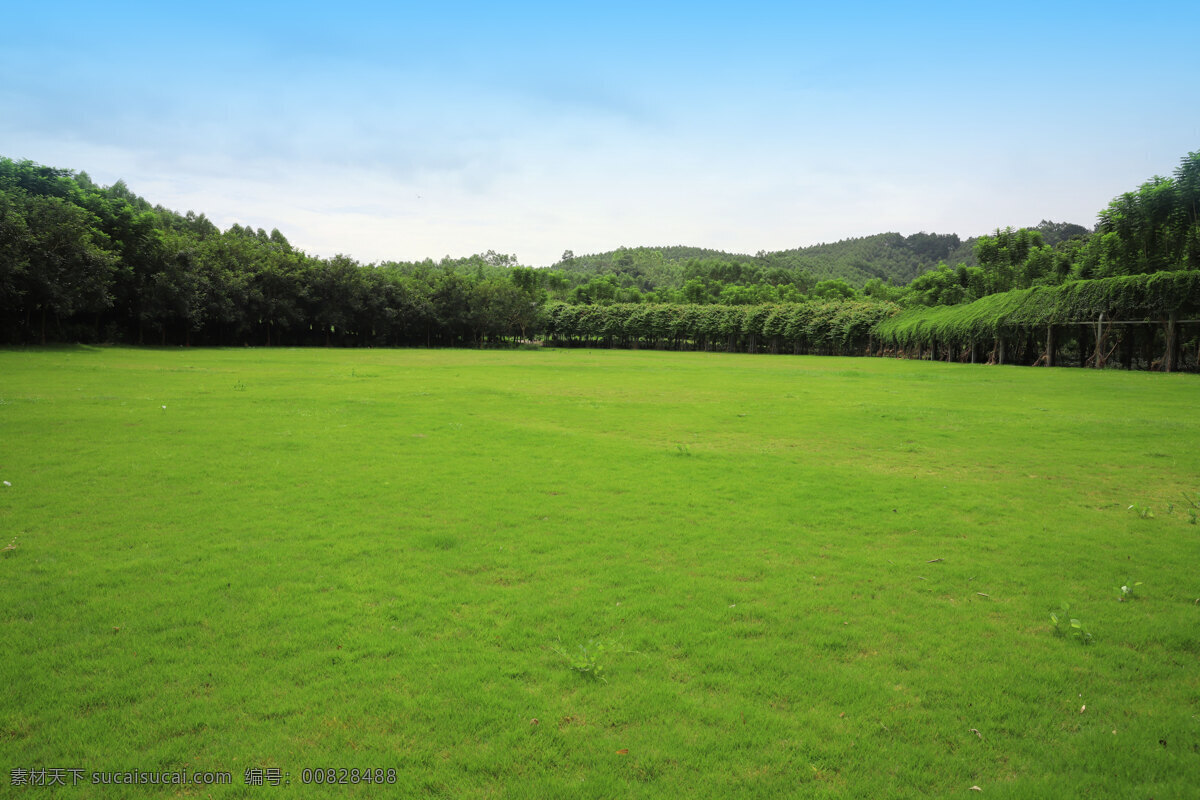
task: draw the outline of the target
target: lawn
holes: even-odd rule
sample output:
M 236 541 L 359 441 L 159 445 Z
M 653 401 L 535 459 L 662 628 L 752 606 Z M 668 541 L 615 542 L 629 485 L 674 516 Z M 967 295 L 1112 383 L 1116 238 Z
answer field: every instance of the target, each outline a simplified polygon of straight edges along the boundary
M 1185 497 L 1200 503 L 1200 377 L 1190 375 L 976 366 L 913 361 L 648 352 L 73 348 L 0 351 L 0 549 L 0 796 L 49 796 L 48 789 L 13 786 L 13 770 L 84 769 L 68 797 L 442 797 L 449 798 L 1194 797 L 1200 782 L 1200 534 Z M 91 786 L 94 771 L 229 771 L 230 786 Z M 360 769 L 396 783 L 310 784 L 315 768 Z M 278 779 L 288 787 L 246 786 L 247 769 Z M 1050 614 L 1071 605 L 1057 636 Z

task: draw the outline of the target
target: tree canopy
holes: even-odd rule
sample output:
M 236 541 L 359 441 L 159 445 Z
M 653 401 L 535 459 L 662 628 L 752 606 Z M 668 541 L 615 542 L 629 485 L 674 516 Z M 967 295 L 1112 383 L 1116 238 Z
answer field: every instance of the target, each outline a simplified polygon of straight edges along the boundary
M 1000 229 L 967 241 L 952 233 L 882 234 L 799 249 L 743 255 L 692 247 L 626 248 L 587 256 L 568 251 L 548 270 L 524 267 L 515 255 L 492 251 L 463 258 L 363 264 L 346 255 L 318 259 L 292 246 L 283 233 L 235 223 L 222 232 L 204 213 L 171 211 L 137 196 L 123 181 L 100 187 L 86 174 L 0 157 L 0 342 L 66 340 L 150 343 L 474 346 L 542 334 L 594 336 L 593 323 L 623 340 L 642 340 L 666 326 L 689 341 L 726 334 L 736 326 L 755 348 L 799 328 L 777 321 L 802 309 L 872 307 L 878 325 L 904 308 L 913 309 L 881 328 L 893 337 L 934 324 L 933 308 L 963 309 L 935 319 L 978 318 L 979 304 L 994 295 L 1007 320 L 1038 318 L 1029 308 L 1063 308 L 1061 297 L 1093 296 L 1079 286 L 1118 286 L 1128 313 L 1142 313 L 1146 294 L 1177 283 L 1136 280 L 1107 284 L 1112 279 L 1200 270 L 1200 153 L 1189 153 L 1170 177 L 1156 176 L 1101 209 L 1095 229 L 1045 219 L 1035 227 Z M 588 311 L 566 326 L 566 308 L 616 309 Z M 1009 304 L 1017 303 L 1025 317 L 1013 317 Z

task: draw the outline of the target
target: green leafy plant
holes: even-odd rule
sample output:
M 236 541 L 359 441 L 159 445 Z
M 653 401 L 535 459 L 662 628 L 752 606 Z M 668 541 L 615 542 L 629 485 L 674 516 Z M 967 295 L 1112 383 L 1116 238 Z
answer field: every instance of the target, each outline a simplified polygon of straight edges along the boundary
M 676 455 L 683 457 L 690 457 L 692 453 L 688 444 L 676 444 Z
M 558 648 L 553 648 L 555 652 L 564 658 L 568 663 L 569 668 L 575 671 L 585 678 L 607 683 L 605 676 L 607 654 L 619 650 L 606 645 L 600 641 L 591 640 L 586 645 L 582 644 L 577 646 L 576 650 L 570 653 Z
M 1141 519 L 1151 519 L 1155 516 L 1151 507 L 1141 505 L 1137 503 L 1133 503 L 1127 508 L 1130 510 L 1134 510 Z
M 1061 637 L 1068 637 L 1076 640 L 1083 645 L 1088 645 L 1092 643 L 1093 639 L 1092 635 L 1078 618 L 1070 617 L 1070 605 L 1064 601 L 1061 605 L 1061 615 L 1057 612 L 1052 612 L 1049 617 L 1054 626 L 1055 634 Z
M 1127 580 L 1126 583 L 1118 588 L 1122 595 L 1118 598 L 1121 602 L 1136 599 L 1136 587 L 1141 586 L 1143 582 L 1131 582 Z
M 1187 512 L 1189 518 L 1188 523 L 1194 525 L 1198 524 L 1198 514 L 1200 514 L 1200 492 L 1196 492 L 1193 496 L 1184 495 L 1184 499 L 1188 505 Z

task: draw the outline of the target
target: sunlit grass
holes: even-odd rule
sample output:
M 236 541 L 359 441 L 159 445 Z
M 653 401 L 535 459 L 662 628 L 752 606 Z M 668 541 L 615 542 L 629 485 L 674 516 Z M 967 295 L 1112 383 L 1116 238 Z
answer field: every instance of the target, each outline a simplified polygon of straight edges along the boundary
M 231 770 L 235 786 L 145 790 L 145 795 L 249 796 L 284 791 L 241 786 L 246 767 L 278 767 L 290 774 L 293 795 L 380 796 L 379 786 L 298 787 L 304 767 L 396 768 L 395 797 L 893 797 L 966 794 L 977 785 L 990 797 L 1191 797 L 1200 772 L 1200 526 L 1189 524 L 1182 496 L 1200 491 L 1200 383 L 1196 376 L 972 366 L 884 360 L 592 351 L 149 350 L 73 349 L 0 352 L 0 481 L 0 599 L 0 786 L 14 767 Z M 1090 646 L 1054 634 L 1049 615 L 1065 601 L 1094 637 Z M 600 679 L 579 667 L 600 643 Z M 122 786 L 89 796 L 131 796 Z M 1117 602 L 1132 580 L 1138 597 Z

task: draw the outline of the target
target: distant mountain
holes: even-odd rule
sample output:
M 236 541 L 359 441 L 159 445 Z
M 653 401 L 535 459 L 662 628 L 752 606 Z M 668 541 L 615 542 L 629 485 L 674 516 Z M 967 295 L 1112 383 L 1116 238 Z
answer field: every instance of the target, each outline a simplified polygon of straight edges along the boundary
M 565 252 L 562 260 L 552 265 L 552 269 L 589 274 L 626 271 L 635 266 L 651 262 L 669 265 L 682 265 L 692 260 L 712 260 L 742 262 L 754 261 L 755 257 L 747 254 L 727 252 L 713 249 L 677 245 L 664 247 L 648 247 L 644 246 L 632 248 L 623 247 L 601 253 L 576 256 L 569 250 Z
M 898 285 L 906 284 L 915 276 L 934 267 L 963 244 L 958 236 L 921 233 L 906 237 L 898 233 L 884 233 L 871 236 L 775 252 L 761 251 L 755 255 L 684 246 L 623 248 L 603 253 L 569 257 L 553 265 L 553 269 L 591 274 L 624 273 L 633 275 L 652 285 L 669 285 L 678 281 L 688 263 L 694 261 L 746 263 L 764 271 L 781 270 L 806 273 L 816 280 L 841 279 L 854 286 L 862 286 L 868 279 L 877 278 Z
M 684 246 L 621 248 L 603 253 L 575 256 L 569 251 L 552 268 L 569 272 L 593 274 L 627 274 L 638 278 L 636 282 L 650 287 L 677 285 L 685 274 L 689 261 L 747 263 L 763 272 L 774 270 L 806 273 L 816 280 L 839 279 L 859 288 L 874 277 L 894 285 L 905 285 L 918 275 L 936 268 L 939 263 L 977 265 L 973 249 L 976 238 L 963 240 L 956 234 L 918 233 L 907 236 L 890 232 L 774 252 L 761 251 L 755 255 Z M 1035 229 L 1042 233 L 1045 243 L 1052 246 L 1065 239 L 1090 234 L 1089 228 L 1068 223 L 1056 223 L 1043 220 Z
M 819 280 L 840 279 L 854 286 L 861 286 L 874 277 L 896 285 L 904 285 L 923 272 L 934 268 L 962 244 L 958 234 L 919 233 L 906 237 L 898 233 L 891 232 L 766 254 L 769 266 L 802 270 Z

